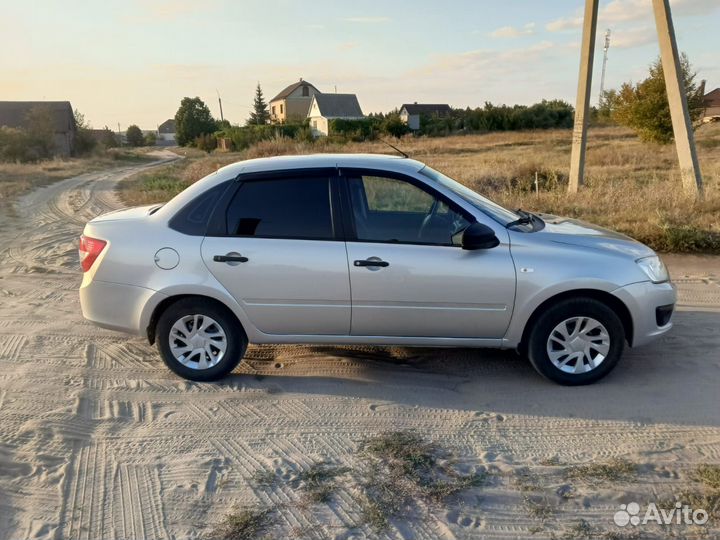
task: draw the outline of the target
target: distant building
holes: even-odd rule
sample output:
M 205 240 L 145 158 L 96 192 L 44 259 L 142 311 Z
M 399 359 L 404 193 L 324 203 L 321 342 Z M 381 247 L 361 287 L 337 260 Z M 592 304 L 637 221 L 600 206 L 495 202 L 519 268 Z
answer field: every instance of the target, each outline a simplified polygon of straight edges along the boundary
M 284 89 L 270 101 L 270 122 L 277 123 L 302 122 L 307 117 L 312 97 L 320 92 L 315 86 L 308 82 L 301 79 L 299 81 L 290 85 Z
M 704 110 L 702 118 L 702 122 L 720 121 L 720 88 L 717 88 L 705 95 L 703 100 Z
M 433 117 L 442 117 L 449 116 L 452 111 L 451 107 L 447 104 L 419 104 L 415 102 L 412 104 L 403 104 L 400 109 L 400 118 L 407 124 L 410 129 L 415 130 L 420 129 L 420 120 L 422 116 Z
M 156 143 L 159 145 L 170 146 L 176 144 L 176 124 L 174 119 L 169 119 L 164 122 L 158 126 L 157 135 L 157 139 Z
M 6 101 L 0 103 L 0 126 L 21 129 L 27 129 L 30 112 L 45 111 L 50 116 L 54 131 L 53 137 L 56 154 L 65 157 L 70 156 L 74 150 L 74 145 L 77 129 L 71 104 L 67 101 Z
M 307 116 L 310 120 L 310 126 L 314 136 L 328 135 L 330 130 L 329 121 L 333 119 L 341 119 L 354 120 L 365 118 L 355 94 L 326 94 L 318 93 L 313 96 Z

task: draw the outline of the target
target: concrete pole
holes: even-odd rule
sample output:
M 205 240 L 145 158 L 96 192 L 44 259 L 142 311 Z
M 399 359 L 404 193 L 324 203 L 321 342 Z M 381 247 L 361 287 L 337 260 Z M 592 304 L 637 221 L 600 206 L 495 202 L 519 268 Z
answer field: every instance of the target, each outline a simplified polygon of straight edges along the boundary
M 699 198 L 703 197 L 703 184 L 695 144 L 692 124 L 689 114 L 684 82 L 676 41 L 669 0 L 653 0 L 653 6 L 657 29 L 664 75 L 681 175 L 683 186 L 685 190 Z
M 592 77 L 599 0 L 586 0 L 583 28 L 579 76 L 572 145 L 570 173 L 568 192 L 577 193 L 579 185 L 583 183 L 587 133 L 588 115 Z

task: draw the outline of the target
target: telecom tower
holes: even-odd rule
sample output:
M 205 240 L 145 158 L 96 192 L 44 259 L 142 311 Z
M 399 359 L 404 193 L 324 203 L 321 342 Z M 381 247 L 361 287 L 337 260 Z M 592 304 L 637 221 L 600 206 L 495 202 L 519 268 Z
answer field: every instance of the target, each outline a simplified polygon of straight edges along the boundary
M 602 72 L 600 85 L 599 104 L 602 107 L 603 101 L 605 80 L 606 68 L 608 57 L 608 51 L 610 46 L 610 42 L 611 30 L 607 29 L 605 34 L 604 55 L 602 68 Z

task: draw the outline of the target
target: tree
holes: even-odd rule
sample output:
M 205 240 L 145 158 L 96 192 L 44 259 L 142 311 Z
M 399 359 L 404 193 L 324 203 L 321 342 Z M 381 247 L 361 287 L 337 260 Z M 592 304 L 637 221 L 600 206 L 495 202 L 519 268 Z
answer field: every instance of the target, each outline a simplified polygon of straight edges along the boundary
M 259 82 L 256 88 L 254 101 L 253 104 L 253 109 L 247 122 L 248 125 L 263 125 L 269 123 L 269 115 L 268 108 L 263 95 L 261 86 Z
M 76 132 L 74 142 L 74 153 L 77 155 L 83 155 L 92 151 L 97 144 L 97 140 L 93 136 L 91 132 L 91 128 L 84 115 L 76 108 L 73 112 L 76 128 Z
M 670 143 L 673 139 L 673 129 L 661 60 L 659 58 L 649 67 L 649 77 L 634 85 L 629 82 L 623 84 L 617 94 L 606 93 L 603 97 L 608 103 L 604 105 L 612 110 L 612 118 L 618 123 L 633 129 L 642 140 L 664 144 Z M 703 96 L 695 81 L 696 75 L 693 71 L 687 56 L 683 54 L 681 60 L 681 70 L 684 82 L 690 117 L 693 122 L 699 119 L 703 108 Z
M 100 138 L 100 143 L 106 147 L 104 148 L 113 148 L 119 146 L 118 140 L 114 132 L 110 130 L 108 126 L 103 127 L 103 132 Z
M 30 109 L 26 116 L 26 130 L 28 141 L 28 145 L 37 160 L 50 157 L 55 153 L 56 148 L 54 138 L 55 130 L 53 112 L 47 106 L 39 105 Z
M 145 140 L 142 132 L 140 128 L 136 125 L 130 125 L 126 132 L 126 140 L 128 145 L 134 147 L 139 147 L 144 145 Z
M 403 121 L 398 113 L 390 113 L 381 124 L 381 129 L 386 133 L 396 138 L 400 138 L 401 137 L 409 132 L 409 126 Z
M 193 143 L 198 136 L 214 133 L 217 129 L 216 123 L 212 116 L 208 107 L 199 97 L 192 98 L 186 97 L 182 99 L 181 104 L 175 116 L 176 126 L 176 140 L 179 145 L 184 146 Z

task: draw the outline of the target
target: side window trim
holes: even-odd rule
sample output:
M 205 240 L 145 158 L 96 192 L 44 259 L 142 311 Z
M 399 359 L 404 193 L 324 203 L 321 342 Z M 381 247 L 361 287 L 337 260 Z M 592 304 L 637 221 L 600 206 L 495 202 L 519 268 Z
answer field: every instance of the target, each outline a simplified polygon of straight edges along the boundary
M 346 232 L 345 239 L 349 242 L 373 243 L 393 245 L 415 245 L 454 248 L 460 248 L 461 246 L 423 242 L 391 242 L 380 240 L 358 240 L 349 186 L 349 180 L 356 177 L 369 176 L 383 177 L 407 182 L 419 188 L 447 205 L 449 209 L 458 213 L 470 223 L 478 221 L 473 215 L 444 194 L 434 189 L 420 180 L 401 173 L 372 169 L 344 167 L 338 170 L 342 180 L 341 199 L 343 203 L 343 220 Z
M 339 206 L 337 178 L 338 174 L 337 168 L 315 168 L 311 169 L 292 169 L 254 173 L 240 174 L 231 184 L 215 207 L 205 237 L 256 238 L 325 241 L 344 241 L 344 227 L 341 222 L 343 213 L 335 206 Z M 332 222 L 333 238 L 317 238 L 266 236 L 261 235 L 255 236 L 239 236 L 228 233 L 226 215 L 232 200 L 245 182 L 263 180 L 269 181 L 286 179 L 290 177 L 295 178 L 323 178 L 328 180 L 329 191 L 328 197 Z

